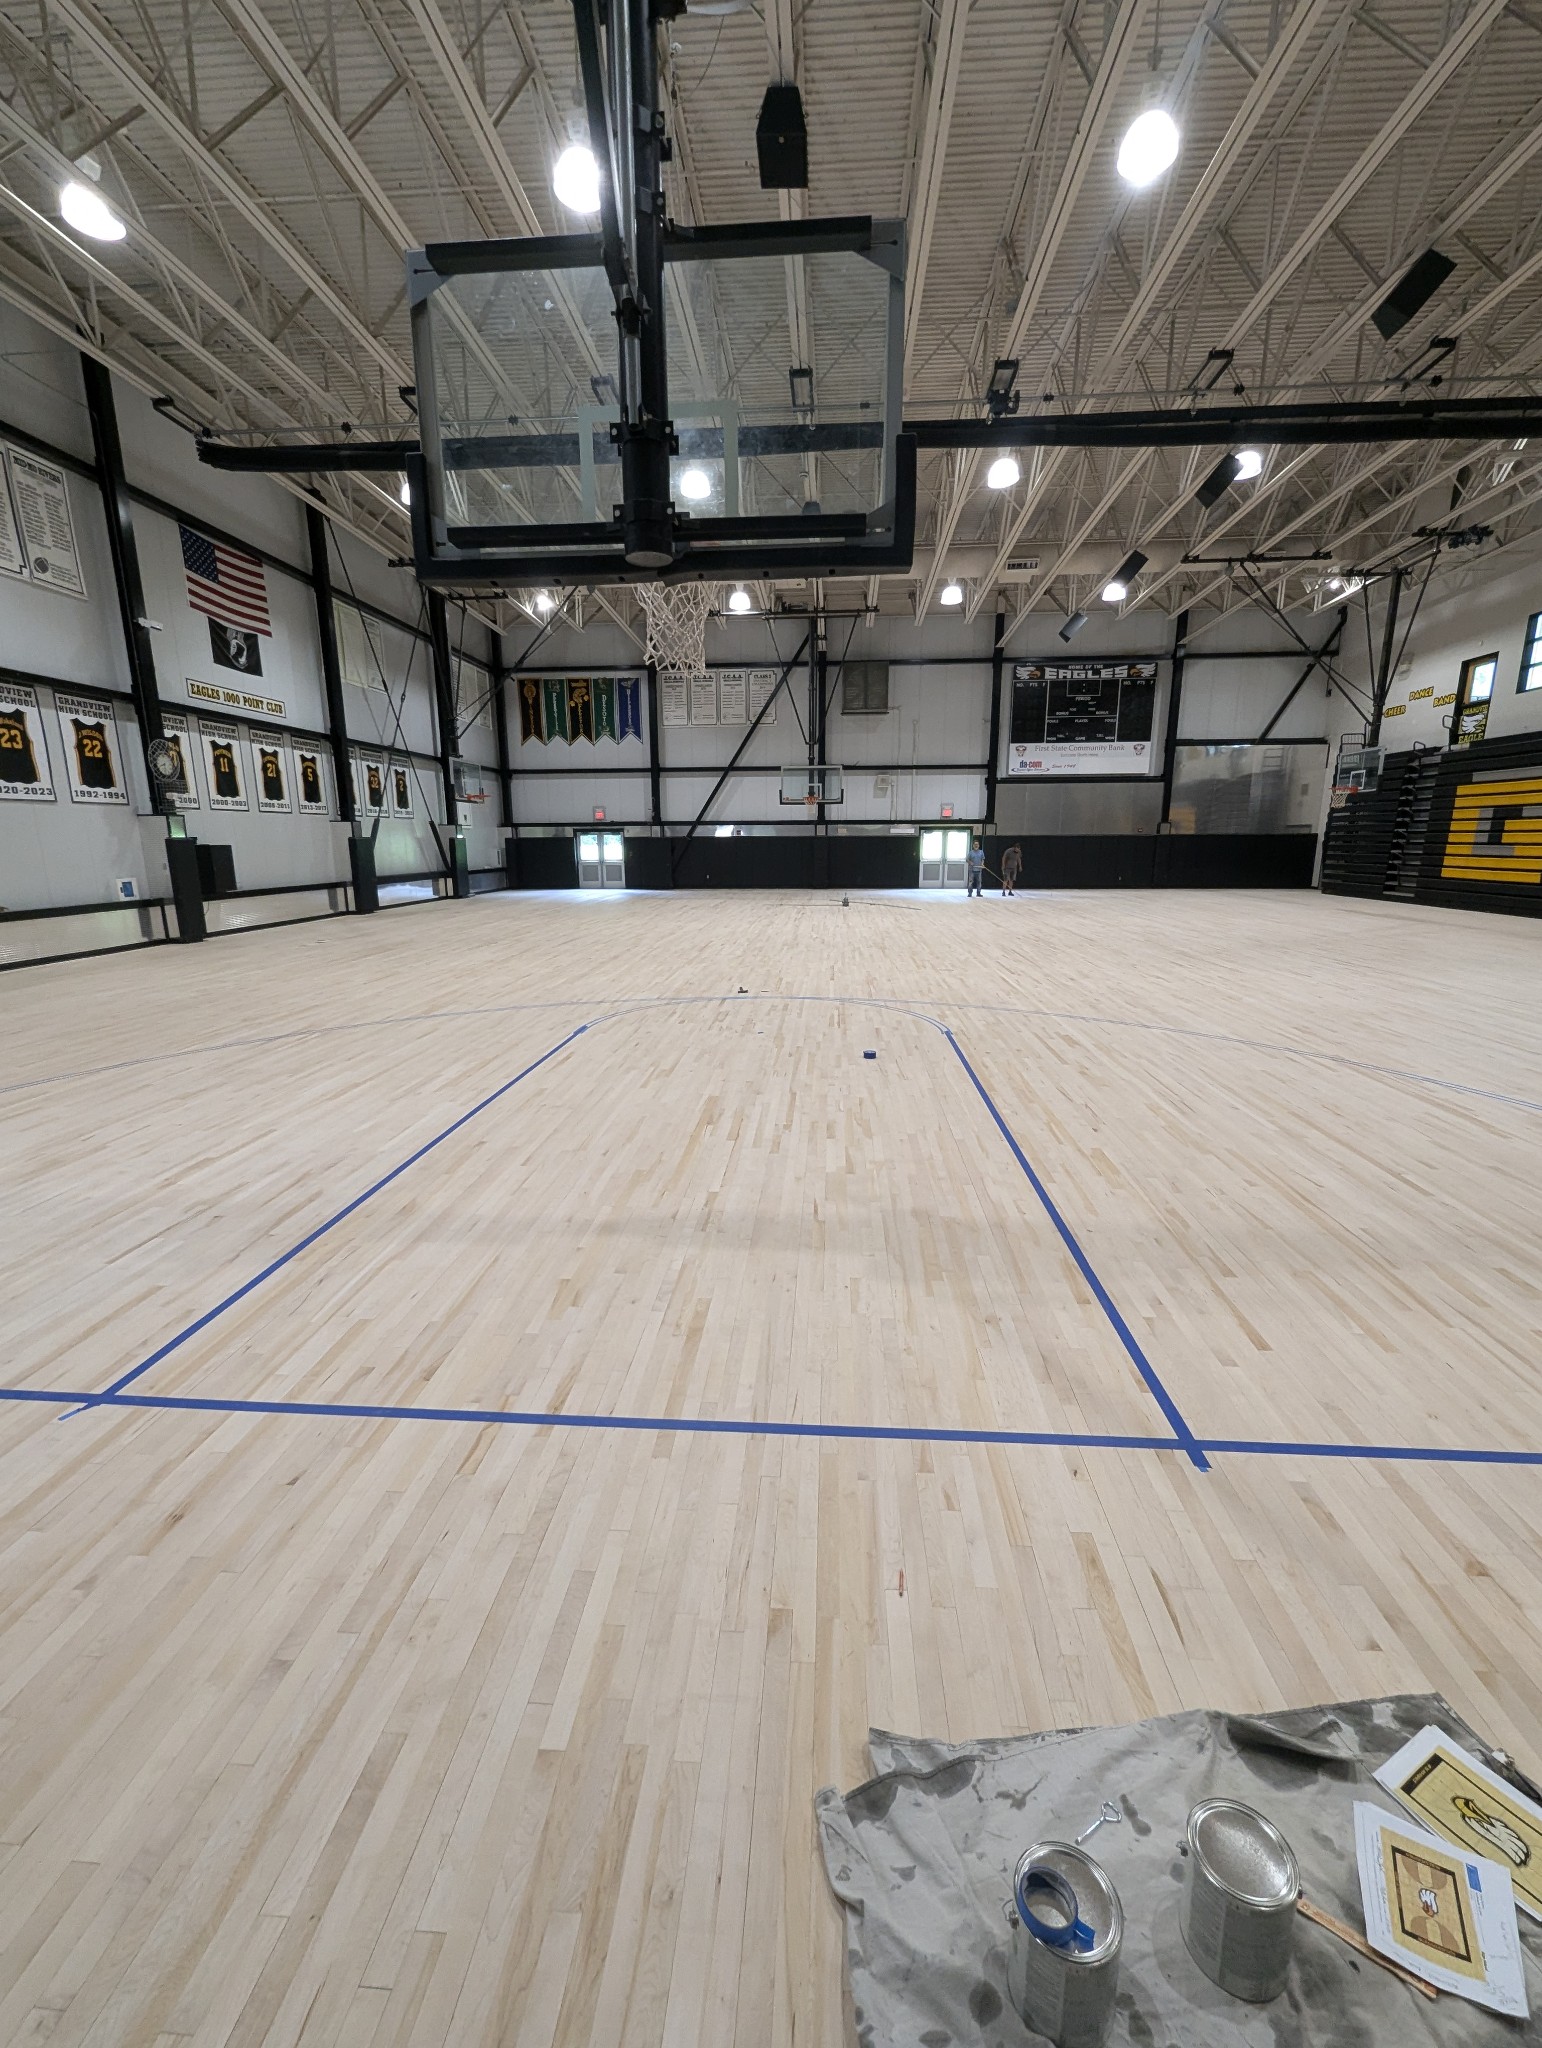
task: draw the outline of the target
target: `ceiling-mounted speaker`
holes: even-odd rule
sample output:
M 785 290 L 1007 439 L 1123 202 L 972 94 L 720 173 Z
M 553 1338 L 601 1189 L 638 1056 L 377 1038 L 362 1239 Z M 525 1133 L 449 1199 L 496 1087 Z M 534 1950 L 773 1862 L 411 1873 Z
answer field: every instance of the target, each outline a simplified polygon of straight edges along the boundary
M 1432 247 L 1418 259 L 1371 314 L 1372 323 L 1384 339 L 1391 340 L 1426 305 L 1456 268 L 1454 260 Z
M 801 94 L 796 83 L 772 84 L 766 91 L 757 121 L 756 139 L 761 189 L 806 189 L 808 185 L 808 139 Z

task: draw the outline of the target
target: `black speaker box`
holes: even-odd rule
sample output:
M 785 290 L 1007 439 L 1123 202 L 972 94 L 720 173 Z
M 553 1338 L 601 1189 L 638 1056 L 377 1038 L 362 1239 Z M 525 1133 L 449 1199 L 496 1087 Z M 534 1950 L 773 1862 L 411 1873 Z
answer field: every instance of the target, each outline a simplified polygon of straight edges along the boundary
M 197 842 L 197 855 L 199 879 L 203 897 L 208 901 L 236 894 L 237 885 L 232 846 L 226 844 L 212 844 Z
M 757 122 L 756 137 L 760 182 L 762 189 L 806 189 L 808 184 L 808 154 L 807 131 L 800 91 L 796 84 L 772 84 L 765 93 Z
M 1392 339 L 1427 303 L 1456 268 L 1455 261 L 1432 247 L 1419 258 L 1372 313 L 1372 322 L 1384 339 Z

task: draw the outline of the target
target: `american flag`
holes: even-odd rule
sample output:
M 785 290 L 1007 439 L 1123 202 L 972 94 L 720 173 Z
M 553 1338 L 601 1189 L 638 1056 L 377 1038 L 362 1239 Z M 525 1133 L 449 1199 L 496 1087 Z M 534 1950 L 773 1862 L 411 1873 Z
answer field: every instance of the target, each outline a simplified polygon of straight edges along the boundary
M 263 565 L 255 558 L 184 526 L 178 528 L 186 575 L 189 606 L 228 626 L 272 636 Z

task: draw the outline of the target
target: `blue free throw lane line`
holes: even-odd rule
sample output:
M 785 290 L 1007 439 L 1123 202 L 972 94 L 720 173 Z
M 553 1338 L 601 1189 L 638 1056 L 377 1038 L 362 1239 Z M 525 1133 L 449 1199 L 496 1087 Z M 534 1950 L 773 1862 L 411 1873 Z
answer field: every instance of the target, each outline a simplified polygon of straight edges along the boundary
M 1109 1448 L 1154 1452 L 1188 1452 L 1188 1443 L 1177 1438 L 1066 1432 L 1031 1432 L 656 1416 L 569 1414 L 559 1412 L 292 1401 L 142 1394 L 93 1395 L 71 1390 L 0 1388 L 0 1400 L 95 1408 L 400 1421 L 442 1421 L 547 1428 L 673 1432 L 708 1435 L 763 1436 L 998 1445 L 1017 1447 Z M 1195 1447 L 1211 1456 L 1253 1456 L 1542 1468 L 1542 1450 L 1204 1438 Z
M 443 1142 L 554 1057 L 591 1027 L 585 1022 L 462 1115 L 191 1324 L 182 1329 L 139 1364 L 121 1376 L 101 1393 L 84 1397 L 80 1407 L 93 1407 L 121 1392 L 302 1253 Z
M 1210 1469 L 1204 1450 L 1131 1331 L 980 1078 L 949 1028 L 944 1034 L 1054 1226 L 1139 1373 L 1172 1428 L 1179 1444 L 1199 1470 Z

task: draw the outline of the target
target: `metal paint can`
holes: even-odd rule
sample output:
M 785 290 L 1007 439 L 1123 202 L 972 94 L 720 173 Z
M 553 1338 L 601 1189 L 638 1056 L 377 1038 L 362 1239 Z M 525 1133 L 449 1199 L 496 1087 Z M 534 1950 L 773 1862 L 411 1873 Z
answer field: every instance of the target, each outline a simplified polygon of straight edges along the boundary
M 1018 1861 L 1006 1913 L 1013 1932 L 1007 1963 L 1008 1986 L 1015 2008 L 1026 2024 L 1060 2048 L 1102 2048 L 1114 2008 L 1124 1919 L 1117 1892 L 1100 1865 L 1073 1844 L 1049 1840 L 1032 1845 Z
M 1241 1802 L 1217 1797 L 1197 1804 L 1189 1814 L 1181 1925 L 1188 1950 L 1205 1974 L 1231 1996 L 1254 2003 L 1269 2002 L 1283 1991 L 1293 1948 L 1300 1886 L 1297 1862 L 1289 1845 L 1271 1821 Z

